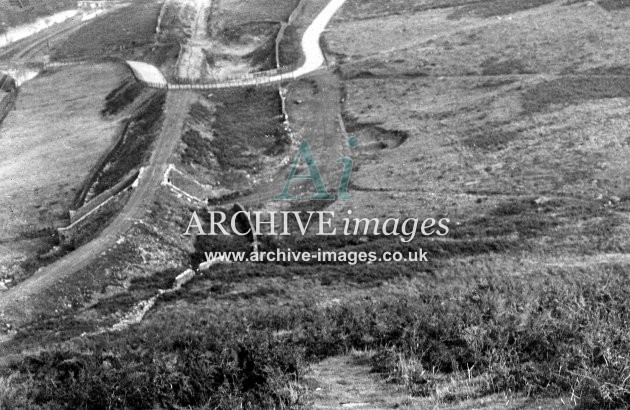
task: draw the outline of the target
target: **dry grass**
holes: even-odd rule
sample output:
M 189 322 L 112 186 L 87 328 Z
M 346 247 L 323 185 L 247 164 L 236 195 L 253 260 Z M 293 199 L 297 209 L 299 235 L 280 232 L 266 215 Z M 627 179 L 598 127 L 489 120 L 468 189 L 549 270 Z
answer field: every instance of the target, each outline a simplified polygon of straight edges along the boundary
M 27 83 L 21 89 L 15 110 L 9 114 L 2 125 L 1 144 L 0 188 L 2 192 L 0 224 L 3 228 L 2 261 L 5 270 L 2 275 L 20 277 L 23 273 L 16 264 L 26 257 L 32 258 L 46 246 L 50 246 L 51 228 L 67 224 L 67 212 L 76 192 L 100 156 L 111 144 L 118 127 L 116 121 L 103 119 L 100 114 L 105 96 L 117 85 L 124 73 L 122 67 L 105 65 L 68 68 L 59 72 L 41 76 Z M 22 236 L 30 240 L 16 240 Z
M 236 1 L 230 0 L 215 4 L 207 21 L 207 29 L 212 42 L 206 48 L 212 75 L 217 76 L 232 76 L 243 72 L 258 71 L 276 68 L 275 41 L 280 29 L 281 23 L 287 20 L 297 4 L 297 0 L 277 2 L 266 0 L 258 0 Z
M 268 0 L 249 0 L 245 1 L 231 0 L 222 1 L 215 17 L 215 22 L 214 29 L 219 28 L 226 28 L 233 27 L 255 22 L 268 21 L 286 21 L 297 3 L 297 0 L 282 1 Z
M 30 2 L 32 8 L 24 9 L 17 7 L 8 0 L 0 0 L 0 10 L 2 10 L 2 14 L 0 14 L 0 33 L 4 32 L 5 24 L 9 27 L 11 27 L 27 23 L 32 21 L 39 17 L 44 17 L 62 11 L 76 8 L 76 2 L 71 0 L 63 0 L 52 2 L 38 0 Z
M 22 360 L 12 369 L 23 377 L 5 383 L 4 396 L 27 403 L 71 403 L 79 407 L 110 399 L 134 407 L 203 406 L 257 408 L 298 407 L 317 394 L 318 381 L 327 376 L 335 397 L 349 397 L 354 389 L 375 408 L 382 404 L 451 408 L 557 408 L 566 403 L 583 409 L 628 406 L 627 280 L 630 221 L 628 109 L 624 67 L 628 61 L 626 20 L 584 3 L 524 9 L 535 3 L 504 2 L 518 12 L 506 21 L 480 16 L 449 21 L 454 2 L 350 2 L 344 17 L 368 17 L 392 9 L 379 21 L 338 21 L 326 40 L 330 49 L 342 62 L 339 78 L 327 72 L 289 86 L 289 116 L 296 138 L 309 138 L 325 179 L 335 175 L 335 159 L 346 154 L 354 159 L 350 202 L 327 204 L 298 203 L 294 209 L 354 210 L 356 216 L 380 218 L 446 216 L 452 220 L 450 236 L 443 240 L 419 239 L 407 246 L 395 238 L 263 238 L 261 249 L 384 251 L 426 248 L 430 262 L 422 265 L 377 263 L 352 267 L 343 263 L 222 265 L 160 301 L 143 324 L 121 333 L 46 347 L 44 353 Z M 222 149 L 212 159 L 229 166 L 247 166 L 244 158 L 218 158 L 259 142 L 253 136 L 275 124 L 268 120 L 275 104 L 264 90 L 216 93 L 212 103 L 194 107 L 182 156 L 193 170 L 214 164 L 201 155 L 213 150 L 207 117 L 214 116 Z M 198 239 L 188 261 L 177 260 L 182 266 L 202 260 L 203 250 L 247 250 L 246 241 L 234 237 Z M 119 303 L 127 306 L 146 290 L 162 286 L 169 272 L 145 281 L 141 288 L 85 311 L 86 318 L 110 313 Z M 152 223 L 181 225 L 164 230 L 181 231 L 182 213 L 171 203 L 154 208 Z M 23 340 L 47 336 L 48 343 L 67 341 L 56 321 L 53 332 L 42 323 L 19 335 Z M 363 146 L 355 152 L 344 148 L 343 117 L 348 131 L 357 133 Z M 359 363 L 340 360 L 354 350 L 373 352 Z M 308 363 L 315 364 L 316 381 L 303 376 Z M 15 390 L 20 381 L 40 394 L 32 395 Z M 71 322 L 66 326 L 75 332 L 95 324 Z M 71 385 L 65 382 L 77 362 L 81 367 Z M 401 134 L 400 145 L 377 143 Z M 342 405 L 334 397 L 321 397 L 331 407 Z M 252 100 L 268 102 L 263 108 L 241 103 Z M 152 270 L 164 272 L 164 254 Z M 262 204 L 273 195 L 261 188 Z M 430 7 L 416 14 L 408 12 L 416 6 Z
M 630 7 L 630 1 L 626 0 L 602 0 L 598 2 L 600 6 L 609 11 L 621 10 L 626 9 Z
M 583 254 L 592 256 L 591 262 L 580 263 L 579 287 L 598 276 L 607 260 L 614 264 L 612 255 L 627 249 L 630 229 L 627 181 L 630 170 L 624 162 L 630 152 L 630 144 L 623 130 L 630 125 L 626 120 L 628 95 L 625 67 L 629 59 L 625 16 L 611 15 L 600 8 L 580 3 L 522 10 L 534 4 L 502 2 L 522 11 L 501 20 L 483 18 L 498 14 L 488 9 L 495 1 L 463 7 L 475 18 L 463 18 L 454 26 L 450 9 L 382 17 L 377 25 L 373 20 L 338 20 L 336 28 L 328 37 L 329 48 L 344 64 L 339 70 L 346 82 L 345 118 L 352 118 L 352 125 L 406 131 L 410 136 L 399 148 L 368 151 L 353 157 L 360 168 L 353 175 L 354 200 L 351 206 L 371 216 L 446 213 L 456 224 L 450 237 L 459 240 L 496 239 L 500 244 L 518 244 L 519 254 L 531 262 L 522 267 L 494 265 L 495 255 L 478 254 L 468 259 L 472 266 L 461 275 L 480 277 L 488 273 L 526 278 L 535 284 L 548 283 L 549 277 L 534 275 L 551 255 L 566 262 Z M 628 370 L 610 364 L 610 389 L 623 401 L 627 397 L 620 383 Z M 587 389 L 588 401 L 598 395 L 610 397 L 600 379 Z M 567 385 L 553 391 L 541 385 L 538 395 L 571 393 L 571 387 Z M 553 292 L 563 292 L 568 283 L 561 279 L 550 285 Z M 393 374 L 401 373 L 400 366 L 392 365 Z M 535 333 L 527 331 L 520 336 L 526 339 Z M 582 370 L 597 371 L 592 363 Z M 618 280 L 623 267 L 611 276 Z M 566 299 L 558 306 L 568 306 L 572 303 Z M 579 337 L 590 338 L 586 329 Z M 344 207 L 335 204 L 334 209 L 341 212 Z M 574 348 L 585 348 L 580 341 Z M 618 358 L 627 361 L 623 353 Z
M 66 59 L 97 58 L 105 56 L 117 56 L 132 60 L 142 60 L 146 58 L 151 59 L 152 52 L 151 48 L 155 42 L 155 32 L 158 18 L 161 8 L 161 3 L 149 1 L 142 1 L 96 18 L 89 24 L 72 33 L 64 42 L 54 46 L 51 54 L 54 59 Z
M 271 87 L 222 90 L 213 93 L 210 99 L 203 99 L 191 107 L 189 119 L 189 128 L 182 137 L 182 143 L 180 158 L 182 169 L 203 183 L 213 186 L 245 191 L 262 178 L 270 164 L 272 168 L 281 158 L 288 145 L 288 137 L 282 126 L 280 100 L 277 88 Z
M 553 2 L 555 0 L 487 0 L 489 1 L 476 2 L 459 8 L 448 17 L 456 19 L 467 16 L 486 18 L 499 16 L 503 16 L 522 11 L 542 6 Z
M 564 74 L 577 73 L 598 68 L 609 68 L 613 66 L 627 66 L 630 62 L 630 48 L 627 41 L 628 21 L 622 13 L 612 15 L 599 7 L 589 7 L 585 2 L 565 7 L 557 3 L 544 8 L 536 8 L 499 20 L 495 18 L 448 20 L 449 10 L 435 10 L 380 18 L 381 25 L 369 20 L 338 21 L 333 32 L 327 35 L 328 45 L 332 52 L 347 57 L 348 63 L 343 70 L 370 72 L 388 77 L 393 73 L 400 75 L 419 73 L 437 76 L 464 76 L 486 74 Z M 387 39 L 388 47 L 382 47 L 383 39 Z M 614 49 L 614 58 L 609 51 Z

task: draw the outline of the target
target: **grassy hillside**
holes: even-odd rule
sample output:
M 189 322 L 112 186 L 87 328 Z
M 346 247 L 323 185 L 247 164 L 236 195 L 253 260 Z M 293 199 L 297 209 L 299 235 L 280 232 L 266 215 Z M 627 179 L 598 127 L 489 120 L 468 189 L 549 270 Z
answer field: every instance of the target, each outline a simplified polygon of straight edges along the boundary
M 630 261 L 630 158 L 629 9 L 626 1 L 494 1 L 452 0 L 412 1 L 349 0 L 323 40 L 333 69 L 287 85 L 287 108 L 292 139 L 309 139 L 325 181 L 339 181 L 337 157 L 351 155 L 354 166 L 349 190 L 353 201 L 281 204 L 270 200 L 287 175 L 273 175 L 268 184 L 242 199 L 268 210 L 326 210 L 372 218 L 450 218 L 452 230 L 443 238 L 417 238 L 409 244 L 392 237 L 369 235 L 360 237 L 297 235 L 261 238 L 260 250 L 372 252 L 427 250 L 427 263 L 280 262 L 219 264 L 173 293 L 158 295 L 158 289 L 170 289 L 178 273 L 205 260 L 204 251 L 247 251 L 251 245 L 241 236 L 183 238 L 192 210 L 209 219 L 203 207 L 176 197 L 164 187 L 149 216 L 93 267 L 76 275 L 78 283 L 45 301 L 60 311 L 18 330 L 4 348 L 14 355 L 0 371 L 0 405 L 29 408 L 302 408 L 317 407 L 316 392 L 328 389 L 326 382 L 313 377 L 312 366 L 360 351 L 362 363 L 382 384 L 389 383 L 407 396 L 388 407 L 464 409 L 476 408 L 583 409 L 628 408 L 630 404 L 630 310 L 628 304 Z M 194 131 L 182 136 L 179 165 L 188 173 L 254 164 L 250 147 L 267 148 L 259 133 L 275 131 L 278 99 L 263 89 L 207 92 L 189 112 Z M 107 330 L 154 295 L 156 303 L 139 324 L 115 332 Z M 78 294 L 90 276 L 104 278 L 99 299 Z M 385 408 L 378 403 L 337 403 L 337 407 Z M 337 381 L 349 391 L 361 391 L 352 379 Z M 359 138 L 356 150 L 344 146 L 351 134 Z M 215 186 L 246 184 L 231 176 Z M 69 303 L 83 308 L 59 307 L 59 299 Z
M 76 0 L 56 0 L 52 1 L 40 0 L 22 0 L 21 4 L 26 7 L 20 7 L 20 1 L 14 0 L 0 0 L 0 33 L 3 33 L 7 28 L 30 22 L 37 18 L 49 15 L 66 10 L 76 8 Z
M 161 3 L 146 1 L 138 1 L 126 7 L 95 18 L 91 23 L 82 27 L 69 35 L 65 41 L 55 46 L 52 53 L 53 58 L 57 59 L 76 58 L 91 58 L 103 56 L 118 56 L 125 58 L 139 60 L 151 53 L 151 48 L 155 48 L 155 32 L 158 18 L 161 8 Z

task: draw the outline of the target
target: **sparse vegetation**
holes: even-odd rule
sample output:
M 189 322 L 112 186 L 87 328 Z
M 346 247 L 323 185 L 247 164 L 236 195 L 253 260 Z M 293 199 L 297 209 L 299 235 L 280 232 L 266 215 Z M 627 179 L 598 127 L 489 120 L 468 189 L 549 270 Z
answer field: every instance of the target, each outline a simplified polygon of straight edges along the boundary
M 215 15 L 209 16 L 209 20 L 208 29 L 211 36 L 224 30 L 241 30 L 241 26 L 246 26 L 252 23 L 268 22 L 273 21 L 277 22 L 286 21 L 298 2 L 298 0 L 291 0 L 279 2 L 272 0 L 249 0 L 245 1 L 227 0 L 220 5 Z
M 518 59 L 500 60 L 495 57 L 486 59 L 481 65 L 482 71 L 482 75 L 493 76 L 515 74 L 530 74 L 533 72 L 528 69 L 526 65 L 523 61 Z
M 151 151 L 151 144 L 160 129 L 163 107 L 167 94 L 163 91 L 154 91 L 153 95 L 145 100 L 134 115 L 129 121 L 123 141 L 110 155 L 106 164 L 98 175 L 95 183 L 92 188 L 95 196 L 114 186 L 130 171 L 142 165 L 147 159 Z
M 500 124 L 495 124 L 497 125 L 485 127 L 480 130 L 470 130 L 462 143 L 472 148 L 492 151 L 493 150 L 499 150 L 505 147 L 510 142 L 518 138 L 520 132 L 512 130 L 504 130 Z
M 268 70 L 276 68 L 276 38 L 280 29 L 278 25 L 273 25 L 268 27 L 263 44 L 247 55 L 250 60 L 252 65 L 257 67 L 261 71 Z
M 152 54 L 164 54 L 159 50 L 151 50 L 155 42 L 155 30 L 162 3 L 142 2 L 133 3 L 124 8 L 106 14 L 96 18 L 91 23 L 80 28 L 74 32 L 63 42 L 53 47 L 52 57 L 58 60 L 69 59 L 100 58 L 106 56 L 137 60 L 150 59 Z
M 218 104 L 214 115 L 215 119 L 213 127 L 216 134 L 212 145 L 213 152 L 223 169 L 233 168 L 250 170 L 260 167 L 258 155 L 265 153 L 273 153 L 286 147 L 288 140 L 285 132 L 282 128 L 280 104 L 280 97 L 276 87 L 258 88 L 251 88 L 223 90 L 214 93 L 213 98 Z
M 285 30 L 282 41 L 280 42 L 279 49 L 279 59 L 281 66 L 290 66 L 298 63 L 302 55 L 300 43 L 301 38 L 300 37 L 296 27 L 293 25 L 289 25 Z
M 182 140 L 186 146 L 183 154 L 182 155 L 182 161 L 185 163 L 192 163 L 200 165 L 207 168 L 211 168 L 212 166 L 211 156 L 212 152 L 212 145 L 211 141 L 203 137 L 196 131 L 191 129 L 185 132 L 182 136 Z
M 63 70 L 47 73 L 21 86 L 16 107 L 3 122 L 0 139 L 5 179 L 0 183 L 3 194 L 1 219 L 3 228 L 0 264 L 0 280 L 12 278 L 12 286 L 27 278 L 39 268 L 52 262 L 65 252 L 50 252 L 57 243 L 56 228 L 68 225 L 68 212 L 87 175 L 109 148 L 116 132 L 117 125 L 114 120 L 100 116 L 105 97 L 122 80 L 124 69 L 115 65 L 103 64 L 80 67 L 69 67 Z
M 630 201 L 627 180 L 629 89 L 624 46 L 597 42 L 614 38 L 625 23 L 611 13 L 557 3 L 545 10 L 534 10 L 552 1 L 447 0 L 407 1 L 348 1 L 328 47 L 340 70 L 321 73 L 288 86 L 287 108 L 295 138 L 309 138 L 326 179 L 341 154 L 353 157 L 352 202 L 274 204 L 273 209 L 355 211 L 366 217 L 448 217 L 452 228 L 445 238 L 416 238 L 411 244 L 386 236 L 265 236 L 260 239 L 260 251 L 409 252 L 427 250 L 428 263 L 279 262 L 218 264 L 173 293 L 161 295 L 143 321 L 120 332 L 90 333 L 108 327 L 137 304 L 172 286 L 175 275 L 204 261 L 206 251 L 250 251 L 250 238 L 233 235 L 181 237 L 194 206 L 169 194 L 162 195 L 119 247 L 73 278 L 71 295 L 44 300 L 45 307 L 69 302 L 76 307 L 26 325 L 5 348 L 15 354 L 8 365 L 0 367 L 0 406 L 30 408 L 307 408 L 314 388 L 308 382 L 309 365 L 356 351 L 366 352 L 372 371 L 415 397 L 435 399 L 424 409 L 452 403 L 475 409 L 467 400 L 502 394 L 500 406 L 510 407 L 513 397 L 556 399 L 571 408 L 597 409 L 630 407 L 628 240 Z M 277 87 L 218 90 L 191 106 L 179 152 L 187 177 L 222 174 L 211 183 L 240 189 L 290 144 L 281 122 Z M 164 95 L 157 93 L 138 109 L 129 127 L 132 132 L 102 178 L 104 188 L 143 160 L 159 117 Z M 227 2 L 214 18 L 239 23 L 219 34 L 236 43 L 249 34 L 252 3 Z M 116 115 L 137 98 L 141 90 L 125 82 L 108 97 L 105 115 Z M 293 30 L 281 52 L 284 63 L 294 62 L 299 30 Z M 90 280 L 117 290 L 93 302 Z M 607 35 L 578 34 L 576 41 L 555 40 L 589 25 Z M 257 2 L 275 17 L 284 13 L 286 4 Z M 249 57 L 264 66 L 270 42 Z M 445 389 L 444 385 L 465 378 L 468 389 Z M 345 147 L 348 135 L 359 136 L 359 149 Z M 350 44 L 364 48 L 353 54 L 339 51 Z M 602 0 L 613 11 L 627 2 Z M 376 30 L 386 17 L 392 30 Z M 414 20 L 409 14 L 431 9 Z M 363 23 L 373 31 L 353 30 Z M 581 61 L 561 61 L 565 54 Z M 205 209 L 196 209 L 207 224 Z
M 598 3 L 599 5 L 608 11 L 622 10 L 630 7 L 630 1 L 626 0 L 600 0 Z
M 125 110 L 131 103 L 135 101 L 145 87 L 143 84 L 135 80 L 132 76 L 128 76 L 125 80 L 122 81 L 120 85 L 106 96 L 105 102 L 105 106 L 102 111 L 102 115 L 115 115 Z
M 431 395 L 443 375 L 467 371 L 488 376 L 477 395 L 509 390 L 531 394 L 561 394 L 573 391 L 585 407 L 611 407 L 628 405 L 630 398 L 624 384 L 630 364 L 626 355 L 628 345 L 621 332 L 629 318 L 625 308 L 628 289 L 621 266 L 609 265 L 596 274 L 580 268 L 542 268 L 532 277 L 506 276 L 499 272 L 461 276 L 437 264 L 431 271 L 402 274 L 405 265 L 376 265 L 370 280 L 359 282 L 370 299 L 353 299 L 350 295 L 360 292 L 347 285 L 361 270 L 341 265 L 326 268 L 251 264 L 217 267 L 210 278 L 198 280 L 181 292 L 164 298 L 145 323 L 121 333 L 94 337 L 81 342 L 71 351 L 54 349 L 23 360 L 12 368 L 30 387 L 27 402 L 72 408 L 110 403 L 116 407 L 152 408 L 156 405 L 201 406 L 258 408 L 268 406 L 295 407 L 304 399 L 305 387 L 299 387 L 306 364 L 357 349 L 369 349 L 377 352 L 373 359 L 374 370 L 396 378 L 399 360 L 416 361 L 415 376 L 407 381 L 407 387 L 418 396 Z M 324 308 L 300 283 L 320 281 L 330 294 L 350 292 L 343 302 Z M 395 244 L 391 241 L 375 241 L 376 249 L 389 249 Z M 313 238 L 321 248 L 336 249 L 334 244 Z M 274 285 L 274 278 L 283 278 L 285 292 Z M 280 309 L 276 304 L 277 298 L 284 301 Z M 245 292 L 236 290 L 249 283 Z M 398 282 L 405 287 L 390 287 Z
M 76 7 L 76 1 L 72 0 L 61 0 L 52 2 L 41 0 L 34 0 L 29 2 L 25 2 L 29 7 L 21 8 L 18 2 L 12 2 L 9 0 L 2 0 L 0 3 L 0 8 L 3 12 L 0 16 L 0 34 L 4 33 L 7 28 L 31 22 L 39 17 L 44 17 L 62 11 L 72 9 Z
M 410 1 L 406 0 L 396 0 L 385 3 L 374 0 L 363 1 L 359 0 L 349 0 L 347 4 L 342 11 L 345 15 L 357 19 L 373 18 L 394 15 L 403 15 L 401 14 L 437 9 L 448 8 L 478 3 L 478 0 L 414 0 Z
M 488 1 L 477 1 L 459 8 L 448 17 L 451 18 L 456 19 L 464 17 L 476 17 L 485 18 L 510 14 L 542 6 L 553 2 L 555 0 L 490 0 Z
M 548 81 L 541 82 L 526 90 L 523 94 L 523 109 L 525 113 L 533 113 L 542 112 L 554 105 L 564 106 L 594 100 L 613 98 L 626 98 L 630 97 L 630 83 L 629 79 L 625 77 L 607 76 L 587 76 L 580 77 L 563 77 Z

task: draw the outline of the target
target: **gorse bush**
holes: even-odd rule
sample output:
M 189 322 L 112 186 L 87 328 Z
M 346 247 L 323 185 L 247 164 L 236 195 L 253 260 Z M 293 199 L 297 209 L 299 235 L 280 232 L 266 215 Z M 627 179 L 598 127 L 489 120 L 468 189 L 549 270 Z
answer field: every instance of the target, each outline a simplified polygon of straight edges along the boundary
M 331 307 L 321 312 L 309 308 L 288 312 L 284 320 L 277 316 L 259 322 L 260 328 L 285 326 L 295 329 L 287 339 L 293 344 L 304 347 L 307 359 L 315 360 L 345 352 L 351 349 L 377 349 L 384 353 L 393 349 L 404 357 L 416 359 L 427 369 L 448 373 L 473 369 L 473 374 L 491 374 L 488 392 L 513 391 L 542 394 L 573 392 L 582 398 L 582 404 L 600 407 L 629 405 L 630 401 L 628 378 L 630 374 L 630 340 L 623 337 L 630 316 L 626 296 L 630 286 L 623 279 L 623 268 L 619 267 L 603 273 L 601 278 L 588 277 L 581 272 L 567 273 L 577 278 L 559 277 L 532 282 L 526 278 L 495 278 L 492 282 L 480 280 L 475 287 L 457 289 L 445 287 L 441 289 L 425 289 L 419 296 L 391 297 Z M 395 368 L 386 366 L 380 371 L 395 372 Z
M 299 375 L 299 356 L 293 347 L 273 344 L 269 335 L 257 332 L 249 333 L 241 326 L 228 323 L 209 323 L 194 316 L 179 315 L 170 319 L 166 328 L 154 326 L 136 328 L 125 334 L 93 339 L 82 346 L 81 353 L 56 351 L 29 358 L 14 369 L 32 376 L 33 384 L 28 397 L 33 404 L 74 409 L 80 408 L 101 409 L 120 408 L 151 409 L 161 406 L 204 406 L 212 408 L 283 408 L 298 404 L 295 397 L 287 392 L 286 386 Z
M 115 115 L 121 112 L 136 100 L 136 99 L 142 92 L 145 87 L 142 83 L 136 81 L 132 76 L 129 76 L 122 81 L 120 85 L 106 96 L 105 106 L 102 111 L 102 115 L 106 116 L 109 115 Z
M 276 408 L 300 406 L 301 400 L 290 388 L 300 382 L 305 364 L 358 349 L 375 350 L 374 369 L 395 379 L 402 359 L 422 366 L 406 383 L 416 395 L 431 395 L 440 381 L 432 375 L 466 372 L 487 377 L 481 394 L 509 391 L 540 395 L 575 393 L 584 407 L 599 408 L 629 406 L 630 342 L 626 336 L 630 315 L 626 301 L 630 286 L 624 279 L 624 267 L 610 267 L 596 275 L 580 269 L 550 268 L 534 277 L 478 276 L 451 281 L 444 278 L 421 284 L 416 281 L 414 289 L 376 292 L 373 297 L 324 306 L 313 300 L 297 300 L 289 304 L 263 303 L 272 295 L 286 295 L 268 287 L 238 295 L 225 294 L 233 285 L 251 280 L 264 267 L 251 265 L 240 267 L 241 276 L 230 266 L 219 267 L 211 279 L 200 279 L 182 293 L 163 300 L 144 324 L 126 331 L 90 339 L 72 352 L 52 351 L 30 357 L 12 369 L 31 381 L 30 400 L 39 405 L 52 404 L 75 408 L 153 408 L 157 406 Z
M 123 141 L 111 154 L 108 162 L 98 176 L 97 182 L 93 186 L 94 193 L 97 195 L 114 186 L 130 171 L 140 167 L 149 158 L 151 145 L 160 131 L 163 109 L 166 99 L 166 93 L 162 91 L 157 91 L 143 102 L 134 115 L 129 121 Z

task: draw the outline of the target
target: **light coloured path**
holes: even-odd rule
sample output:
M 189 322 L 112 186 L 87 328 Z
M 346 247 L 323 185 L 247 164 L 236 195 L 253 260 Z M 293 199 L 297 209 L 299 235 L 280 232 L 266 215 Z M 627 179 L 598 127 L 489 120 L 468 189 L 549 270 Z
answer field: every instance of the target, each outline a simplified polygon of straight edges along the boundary
M 267 72 L 245 75 L 239 78 L 217 83 L 202 83 L 191 85 L 185 85 L 168 83 L 165 77 L 158 68 L 146 63 L 134 61 L 126 61 L 127 64 L 133 72 L 137 80 L 142 82 L 150 87 L 173 90 L 188 90 L 192 89 L 203 90 L 240 87 L 270 84 L 293 80 L 311 73 L 321 68 L 326 61 L 320 46 L 320 38 L 326 27 L 334 15 L 347 0 L 331 0 L 309 26 L 302 37 L 301 46 L 305 59 L 303 64 L 295 70 L 284 73 L 278 73 L 274 70 Z M 190 70 L 191 58 L 182 58 L 179 64 L 187 67 L 180 67 L 179 70 Z M 33 43 L 30 47 L 39 46 L 57 33 Z M 196 34 L 201 31 L 197 20 L 195 30 Z M 205 20 L 205 12 L 199 13 Z M 204 11 L 206 9 L 200 6 L 200 10 Z M 195 58 L 194 64 L 198 64 Z
M 218 83 L 205 83 L 195 84 L 191 86 L 167 83 L 166 87 L 170 90 L 203 89 L 203 90 L 223 88 L 228 88 L 259 85 L 276 83 L 296 79 L 311 73 L 321 68 L 325 64 L 325 59 L 320 46 L 320 38 L 326 27 L 336 12 L 339 10 L 346 0 L 331 0 L 327 5 L 313 21 L 306 30 L 302 38 L 301 45 L 305 60 L 301 66 L 290 72 L 279 74 L 270 73 L 268 76 L 263 73 L 257 73 L 257 76 L 247 75 L 241 78 Z M 153 72 L 158 68 L 138 67 L 141 70 L 149 70 Z M 141 79 L 145 74 L 140 72 L 137 78 Z M 151 77 L 155 74 L 146 73 L 146 77 Z M 152 83 L 147 82 L 147 85 L 154 86 Z M 159 88 L 165 88 L 160 85 Z
M 508 397 L 501 393 L 487 395 L 479 394 L 480 389 L 485 383 L 481 377 L 471 379 L 452 377 L 442 377 L 442 381 L 435 386 L 433 392 L 426 397 L 414 397 L 395 384 L 385 383 L 383 377 L 371 371 L 371 366 L 359 353 L 359 357 L 351 355 L 332 357 L 311 366 L 305 377 L 313 385 L 312 398 L 312 409 L 318 410 L 357 409 L 365 410 L 406 409 L 479 410 L 501 410 L 505 409 L 542 410 L 568 409 L 572 407 L 563 403 L 570 403 L 570 398 L 547 398 L 537 399 L 518 396 Z M 447 398 L 454 393 L 463 398 L 454 401 Z
M 112 246 L 137 220 L 141 218 L 152 201 L 168 166 L 168 159 L 177 146 L 187 112 L 195 97 L 195 93 L 168 93 L 165 110 L 163 127 L 157 139 L 151 159 L 138 185 L 120 214 L 110 223 L 98 237 L 61 259 L 39 271 L 22 283 L 2 294 L 0 301 L 0 326 L 3 322 L 19 326 L 27 322 L 41 312 L 37 304 L 38 297 L 43 291 L 79 270 L 89 267 L 91 263 Z M 332 0 L 315 19 L 307 29 L 303 37 L 302 46 L 305 56 L 304 64 L 292 73 L 268 77 L 270 81 L 283 81 L 290 78 L 296 78 L 314 71 L 323 65 L 324 59 L 319 43 L 319 37 L 336 11 L 344 4 L 345 0 Z M 149 85 L 161 84 L 164 78 L 156 67 L 144 63 L 128 62 L 129 66 L 139 80 L 144 81 Z M 241 81 L 238 86 L 254 85 L 258 79 L 251 83 Z
M 152 202 L 168 164 L 168 159 L 177 146 L 186 115 L 190 105 L 196 97 L 193 93 L 170 93 L 167 97 L 165 109 L 165 119 L 163 127 L 157 140 L 149 163 L 142 175 L 140 183 L 133 191 L 129 200 L 121 212 L 104 230 L 98 237 L 61 259 L 39 271 L 31 277 L 17 286 L 2 294 L 0 301 L 0 321 L 20 325 L 26 322 L 41 312 L 37 305 L 38 296 L 43 291 L 71 274 L 87 267 L 105 251 L 109 249 L 138 219 L 142 218 Z

